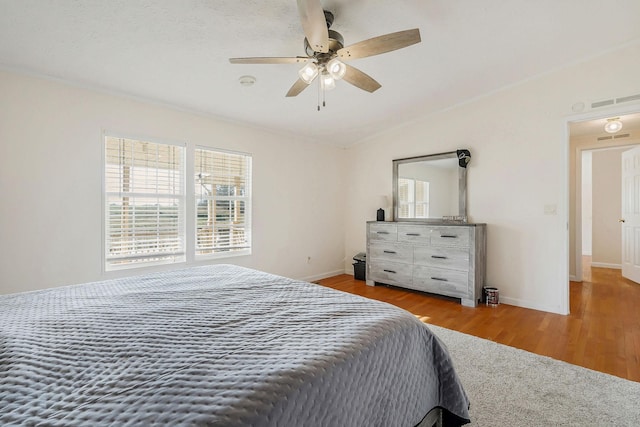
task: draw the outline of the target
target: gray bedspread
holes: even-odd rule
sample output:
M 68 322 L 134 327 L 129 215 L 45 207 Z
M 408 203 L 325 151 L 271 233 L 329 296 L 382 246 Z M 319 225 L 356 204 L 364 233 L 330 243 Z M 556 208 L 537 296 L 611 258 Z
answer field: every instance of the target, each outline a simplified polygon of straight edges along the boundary
M 415 426 L 430 409 L 440 406 L 460 418 L 468 419 L 468 401 L 443 344 L 413 315 L 390 305 L 311 284 L 230 265 L 212 265 L 0 297 L 0 425 L 93 426 L 109 425 L 274 426 Z

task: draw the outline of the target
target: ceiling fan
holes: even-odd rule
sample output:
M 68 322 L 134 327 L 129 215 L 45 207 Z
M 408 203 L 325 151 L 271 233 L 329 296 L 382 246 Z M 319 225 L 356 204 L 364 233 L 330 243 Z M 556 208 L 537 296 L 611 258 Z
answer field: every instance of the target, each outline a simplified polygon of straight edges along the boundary
M 335 86 L 335 81 L 342 79 L 359 88 L 372 93 L 382 86 L 370 76 L 356 68 L 345 63 L 345 61 L 372 56 L 400 49 L 421 42 L 419 30 L 415 29 L 396 32 L 372 38 L 344 47 L 344 40 L 341 34 L 330 29 L 334 19 L 332 12 L 323 10 L 320 0 L 297 0 L 298 8 L 305 37 L 304 44 L 306 56 L 286 57 L 261 57 L 231 58 L 230 62 L 234 64 L 274 64 L 305 63 L 304 67 L 299 70 L 299 78 L 288 91 L 286 97 L 296 96 L 309 86 L 319 76 L 320 87 L 323 91 L 331 89 Z

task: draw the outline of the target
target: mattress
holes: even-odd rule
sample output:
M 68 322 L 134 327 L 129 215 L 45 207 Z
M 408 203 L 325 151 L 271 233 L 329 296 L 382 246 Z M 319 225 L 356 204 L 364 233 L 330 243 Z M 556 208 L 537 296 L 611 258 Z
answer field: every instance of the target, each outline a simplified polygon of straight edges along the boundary
M 469 402 L 444 345 L 414 315 L 390 305 L 308 283 L 231 265 L 212 265 L 25 293 L 0 296 L 0 425 L 95 426 L 107 425 L 240 426 L 415 426 L 431 409 L 439 407 L 457 423 L 468 421 Z

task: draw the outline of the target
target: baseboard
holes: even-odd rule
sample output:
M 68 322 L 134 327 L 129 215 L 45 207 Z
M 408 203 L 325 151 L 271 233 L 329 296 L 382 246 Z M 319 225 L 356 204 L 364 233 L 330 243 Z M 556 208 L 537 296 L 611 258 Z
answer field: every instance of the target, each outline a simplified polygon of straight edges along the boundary
M 603 263 L 597 262 L 593 262 L 592 260 L 591 265 L 592 267 L 601 268 L 619 269 L 623 269 L 622 268 L 621 264 Z
M 578 281 L 576 276 L 574 275 L 570 275 L 569 278 L 570 281 L 574 281 L 576 282 Z
M 529 301 L 518 299 L 516 298 L 504 297 L 500 294 L 499 302 L 504 304 L 516 306 L 524 308 L 553 313 L 565 315 L 568 313 L 561 312 L 560 307 L 552 307 L 533 303 Z
M 316 275 L 304 277 L 299 279 L 300 280 L 308 282 L 312 282 L 339 275 L 344 274 L 345 274 L 344 270 L 337 270 L 329 272 L 323 273 Z

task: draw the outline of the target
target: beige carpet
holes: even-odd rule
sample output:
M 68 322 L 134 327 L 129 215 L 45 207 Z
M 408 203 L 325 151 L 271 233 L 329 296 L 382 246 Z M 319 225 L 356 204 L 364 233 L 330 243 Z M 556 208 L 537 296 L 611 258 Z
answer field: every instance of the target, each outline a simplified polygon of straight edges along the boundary
M 436 326 L 428 325 L 447 346 L 454 361 L 455 366 L 470 399 L 471 426 L 489 427 L 508 426 L 640 426 L 640 383 L 630 381 L 584 368 Z

